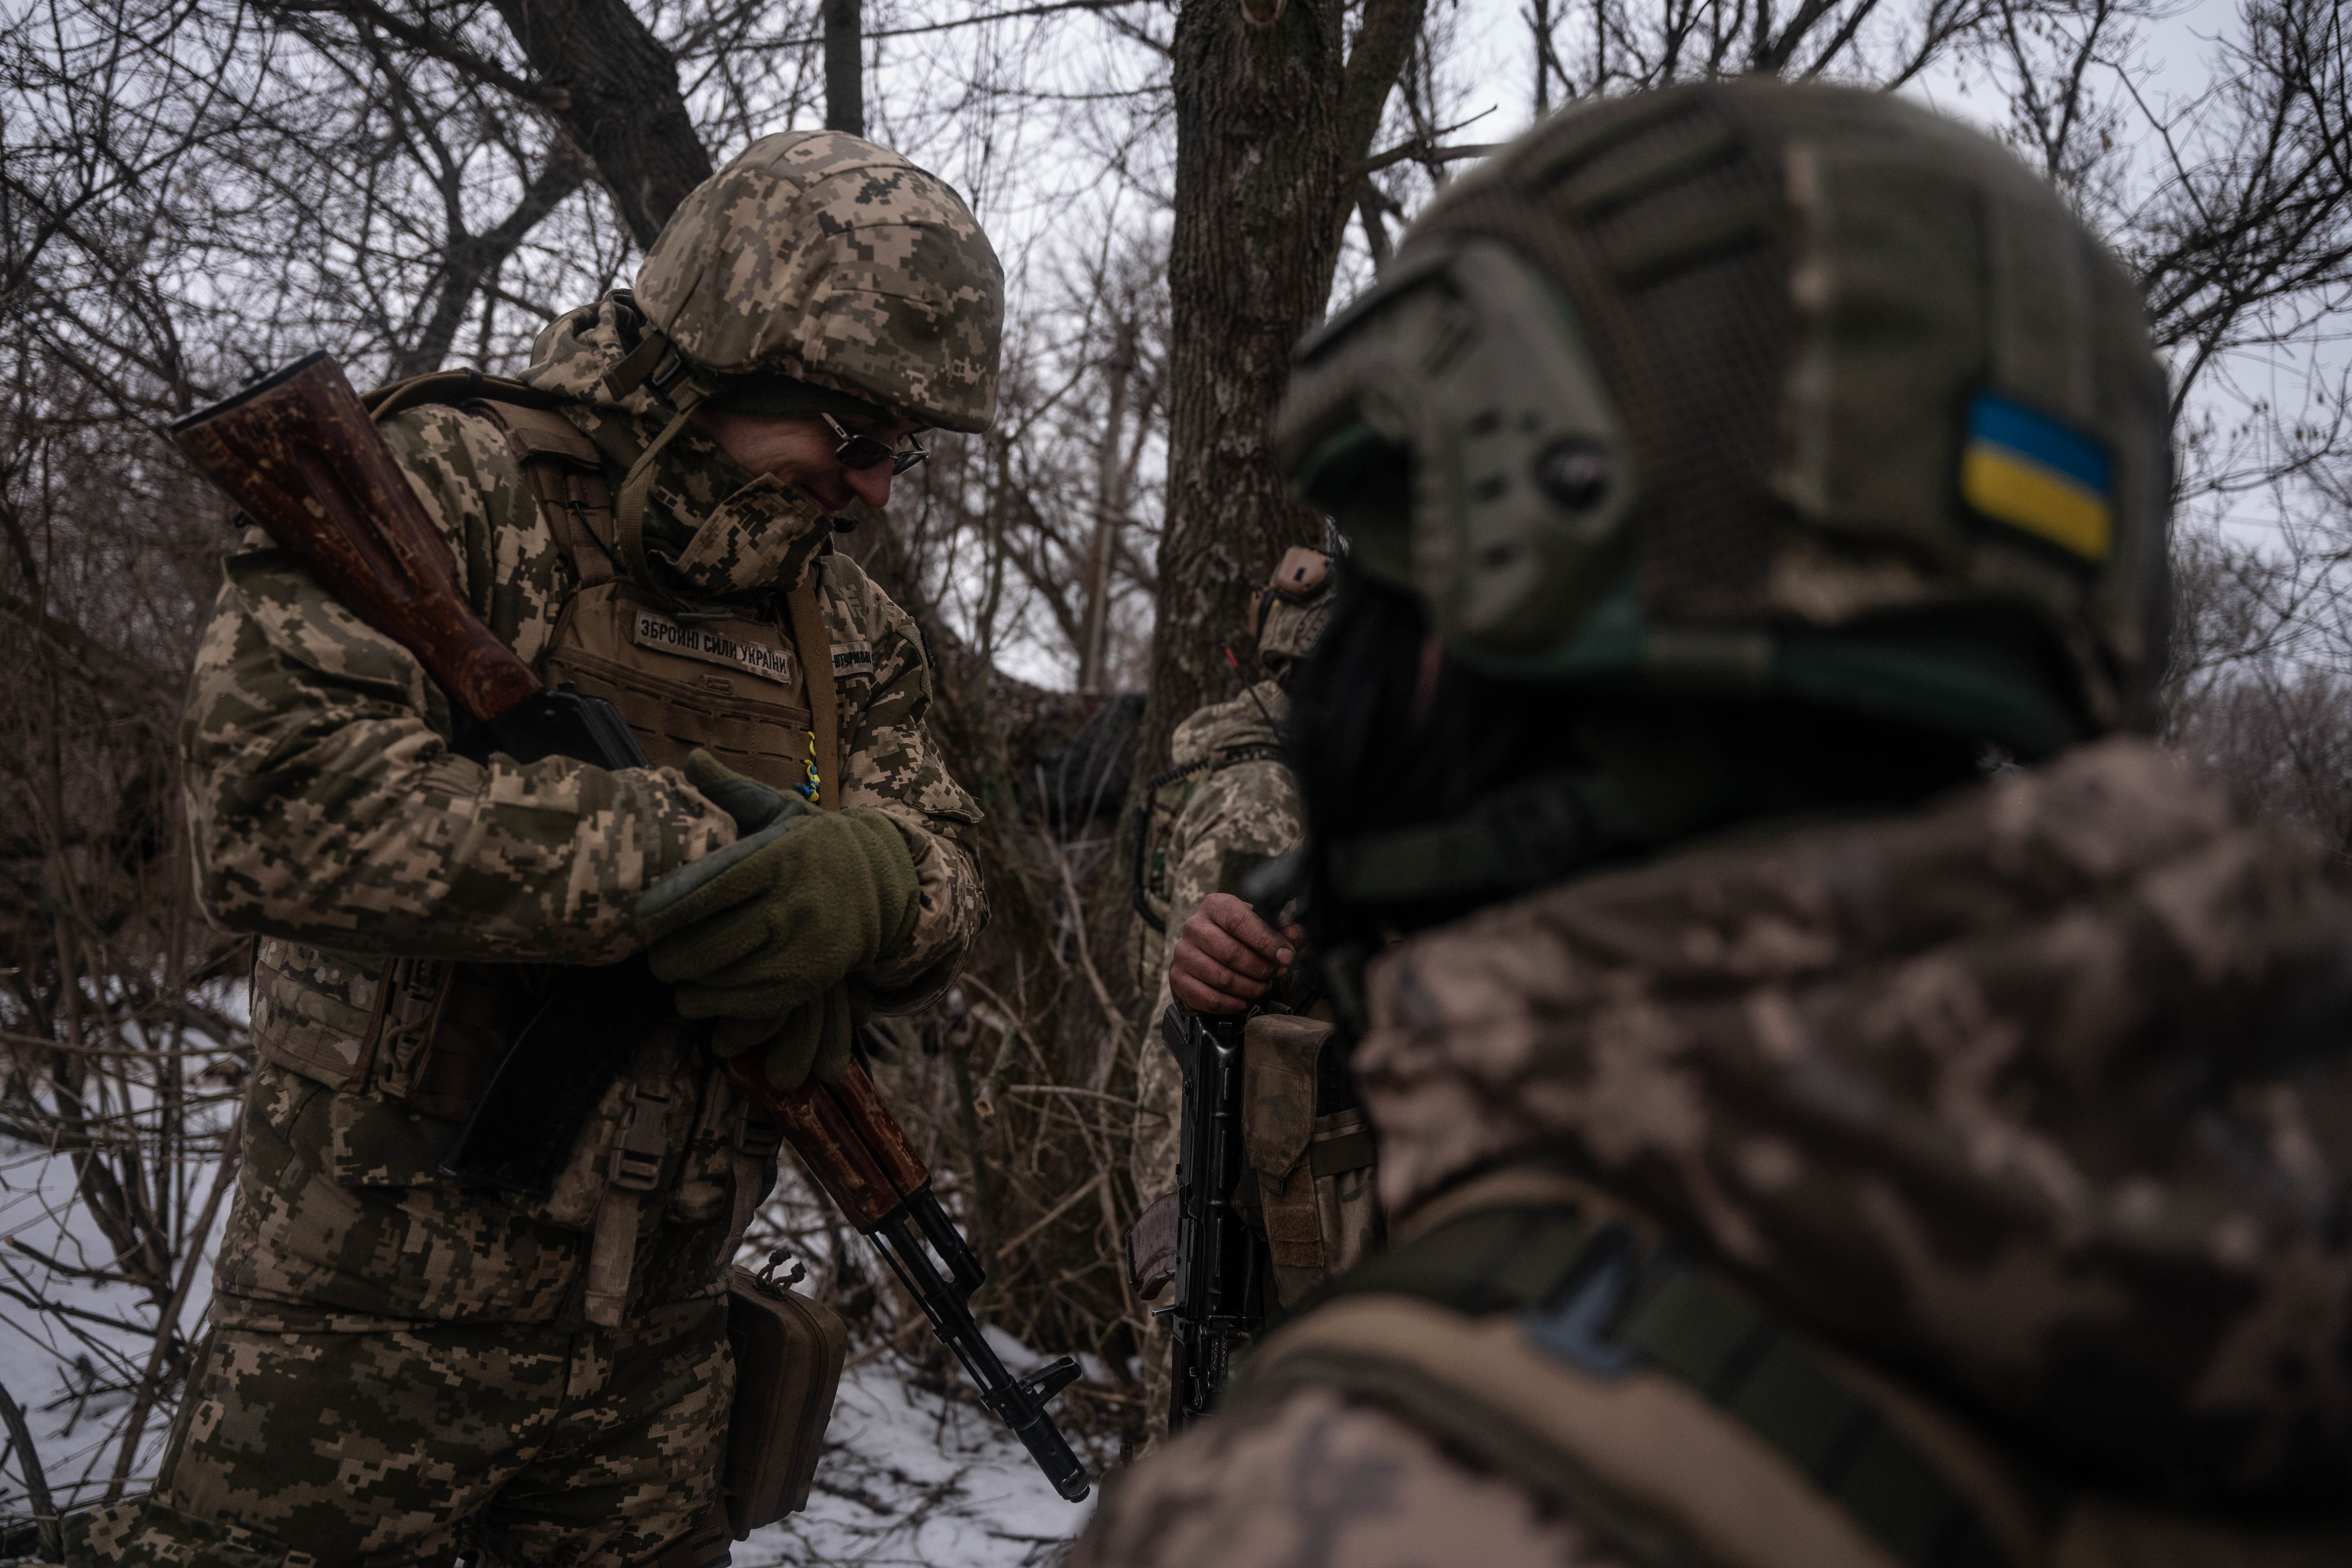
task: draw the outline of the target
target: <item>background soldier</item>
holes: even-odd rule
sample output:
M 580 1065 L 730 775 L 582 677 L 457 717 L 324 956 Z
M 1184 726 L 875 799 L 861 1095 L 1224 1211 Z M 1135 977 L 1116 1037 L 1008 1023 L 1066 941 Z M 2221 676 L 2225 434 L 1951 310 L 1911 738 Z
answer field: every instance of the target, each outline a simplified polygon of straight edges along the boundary
M 1297 779 L 1279 750 L 1292 671 L 1311 650 L 1329 616 L 1331 556 L 1302 545 L 1286 552 L 1251 604 L 1248 626 L 1265 677 L 1237 699 L 1203 707 L 1179 725 L 1171 743 L 1174 765 L 1150 785 L 1139 830 L 1138 905 L 1147 917 L 1141 983 L 1156 991 L 1139 1071 L 1139 1103 L 1131 1166 L 1139 1194 L 1147 1204 L 1176 1187 L 1181 1086 L 1172 1056 L 1160 1045 L 1159 1021 L 1172 1001 L 1203 1014 L 1228 1016 L 1256 1010 L 1265 1019 L 1247 1045 L 1257 1099 L 1244 1117 L 1247 1152 L 1254 1168 L 1241 1196 L 1268 1244 L 1276 1299 L 1286 1305 L 1380 1245 L 1370 1138 L 1335 1055 L 1328 1073 L 1317 1071 L 1331 1030 L 1312 971 L 1296 963 L 1301 928 L 1276 929 L 1238 895 L 1254 871 L 1304 847 L 1306 833 Z M 1143 1353 L 1149 1432 L 1165 1431 L 1168 1405 L 1166 1341 L 1157 1335 Z M 1172 942 L 1153 935 L 1173 926 Z
M 474 1548 L 483 1562 L 722 1563 L 728 1531 L 715 1508 L 733 1374 L 725 1336 L 725 1269 L 772 1174 L 777 1141 L 704 1048 L 761 1051 L 780 1085 L 841 1070 L 861 1010 L 917 1005 L 945 984 L 985 916 L 962 831 L 979 814 L 926 748 L 927 673 L 912 622 L 831 545 L 832 516 L 855 500 L 881 505 L 923 426 L 980 431 L 992 419 L 1002 304 L 1000 266 L 969 210 L 946 184 L 872 142 L 826 132 L 758 141 L 684 202 L 627 290 L 572 312 L 541 333 L 523 391 L 427 381 L 378 410 L 383 433 L 447 541 L 476 612 L 541 673 L 614 701 L 656 767 L 621 772 L 488 756 L 408 653 L 360 623 L 257 531 L 234 554 L 186 710 L 189 807 L 205 906 L 223 923 L 260 934 L 252 1006 L 260 1061 L 244 1112 L 244 1165 L 219 1263 L 210 1331 L 151 1500 L 99 1516 L 79 1550 L 108 1563 L 416 1564 Z M 543 1201 L 460 1190 L 437 1172 L 441 1156 L 506 1046 L 569 964 L 614 962 L 645 945 L 631 910 L 652 883 L 736 841 L 796 790 L 835 805 L 769 842 L 762 947 L 698 966 L 692 931 L 665 941 L 680 1010 L 719 1020 L 714 1034 L 670 1019 L 639 1040 Z M 830 672 L 841 776 L 819 777 L 837 743 L 820 717 Z M 743 775 L 679 769 L 699 747 Z
M 1949 1565 L 2345 1561 L 2352 1435 L 2346 1205 L 2352 1193 L 2352 877 L 2319 846 L 2249 820 L 2141 738 L 2164 660 L 2168 401 L 2128 279 L 2056 195 L 1988 141 L 1887 96 L 1748 82 L 1595 102 L 1549 121 L 1436 200 L 1380 285 L 1304 347 L 1280 441 L 1301 487 L 1340 516 L 1360 569 L 1297 687 L 1299 772 L 1314 836 L 1310 931 L 1339 961 L 1404 932 L 1370 968 L 1356 1068 L 1379 1134 L 1395 1247 L 1259 1346 L 1227 1412 L 1136 1469 L 1106 1501 L 1073 1563 Z M 2036 765 L 1982 777 L 2000 752 Z
M 1146 1204 L 1174 1185 L 1180 1085 L 1171 1056 L 1158 1046 L 1158 1022 L 1172 999 L 1207 1014 L 1238 1014 L 1269 995 L 1295 958 L 1291 946 L 1304 932 L 1277 932 L 1238 899 L 1244 879 L 1267 861 L 1300 849 L 1307 835 L 1296 779 L 1282 753 L 1281 729 L 1288 715 L 1287 676 L 1313 646 L 1329 615 L 1329 555 L 1298 545 L 1286 552 L 1250 605 L 1248 628 L 1264 677 L 1235 699 L 1204 706 L 1181 722 L 1171 738 L 1171 767 L 1149 784 L 1139 832 L 1137 902 L 1146 924 L 1138 973 L 1139 987 L 1153 996 L 1147 1041 L 1139 1068 L 1139 1110 L 1131 1158 L 1137 1191 Z

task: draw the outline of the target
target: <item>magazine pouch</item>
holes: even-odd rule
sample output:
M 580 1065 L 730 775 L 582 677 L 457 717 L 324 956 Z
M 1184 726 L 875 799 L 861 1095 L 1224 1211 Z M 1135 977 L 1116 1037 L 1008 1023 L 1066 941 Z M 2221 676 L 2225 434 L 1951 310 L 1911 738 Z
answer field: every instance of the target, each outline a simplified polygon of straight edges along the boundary
M 845 1322 L 827 1306 L 789 1290 L 770 1277 L 738 1266 L 731 1270 L 729 1295 L 729 1335 L 737 1370 L 723 1479 L 730 1526 L 736 1541 L 805 1506 L 845 1360 L 847 1335 Z

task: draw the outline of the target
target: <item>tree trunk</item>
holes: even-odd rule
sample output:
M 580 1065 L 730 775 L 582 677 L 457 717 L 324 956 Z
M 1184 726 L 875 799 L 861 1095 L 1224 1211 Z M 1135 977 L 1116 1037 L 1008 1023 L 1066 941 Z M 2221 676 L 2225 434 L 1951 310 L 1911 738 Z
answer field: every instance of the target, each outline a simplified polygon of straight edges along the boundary
M 1078 691 L 1094 693 L 1104 689 L 1108 659 L 1114 544 L 1128 518 L 1129 466 L 1125 462 L 1125 435 L 1136 364 L 1136 321 L 1124 314 L 1113 321 L 1113 346 L 1103 365 L 1106 390 L 1103 419 L 1096 452 L 1095 517 L 1087 565 L 1079 643 Z
M 493 0 L 537 77 L 566 100 L 551 110 L 604 182 L 640 248 L 649 247 L 679 202 L 714 171 L 679 91 L 675 59 L 624 0 Z
M 1221 651 L 1240 631 L 1246 598 L 1286 545 L 1320 541 L 1320 515 L 1290 497 L 1267 452 L 1272 419 L 1286 386 L 1295 342 L 1325 314 L 1344 228 L 1382 108 L 1418 33 L 1426 0 L 1367 0 L 1353 53 L 1345 53 L 1340 0 L 1185 0 L 1175 29 L 1173 71 L 1178 155 L 1171 262 L 1171 443 L 1166 526 L 1160 549 L 1150 686 L 1139 773 L 1159 767 L 1174 725 L 1202 702 L 1232 694 L 1236 681 Z

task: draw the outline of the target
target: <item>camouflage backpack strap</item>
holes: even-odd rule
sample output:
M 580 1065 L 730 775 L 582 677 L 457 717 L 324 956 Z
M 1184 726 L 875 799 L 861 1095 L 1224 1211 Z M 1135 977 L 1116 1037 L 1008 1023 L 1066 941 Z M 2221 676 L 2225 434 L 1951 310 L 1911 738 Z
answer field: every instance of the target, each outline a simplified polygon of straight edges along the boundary
M 614 580 L 614 499 L 601 453 L 593 441 L 559 412 L 572 398 L 512 379 L 464 370 L 432 373 L 385 384 L 362 395 L 361 400 L 379 424 L 404 411 L 432 403 L 460 406 L 487 416 L 502 428 L 555 538 L 566 545 L 585 588 Z
M 492 375 L 471 368 L 429 373 L 385 384 L 360 395 L 360 400 L 377 424 L 408 409 L 428 404 L 459 405 L 488 400 L 534 409 L 552 409 L 574 399 L 510 378 Z
M 1164 935 L 1167 929 L 1166 852 L 1173 823 L 1197 785 L 1198 778 L 1215 764 L 1212 757 L 1172 767 L 1144 781 L 1134 813 L 1133 904 L 1138 913 L 1151 931 Z
M 1386 1405 L 1608 1534 L 1627 1555 L 1644 1563 L 1738 1568 L 2020 1568 L 2039 1559 L 2023 1505 L 1981 1487 L 1990 1464 L 1938 1465 L 1921 1448 L 1916 1410 L 1901 1425 L 1819 1352 L 1670 1246 L 1645 1247 L 1630 1227 L 1538 1185 L 1471 1205 L 1321 1290 L 1250 1357 L 1231 1402 L 1237 1409 L 1266 1404 L 1301 1387 L 1335 1387 Z M 1966 1444 L 1956 1426 L 1936 1427 L 1940 1453 Z
M 471 405 L 501 426 L 555 538 L 563 543 L 574 564 L 583 589 L 614 581 L 614 500 L 602 455 L 593 441 L 553 407 L 511 403 L 499 396 Z

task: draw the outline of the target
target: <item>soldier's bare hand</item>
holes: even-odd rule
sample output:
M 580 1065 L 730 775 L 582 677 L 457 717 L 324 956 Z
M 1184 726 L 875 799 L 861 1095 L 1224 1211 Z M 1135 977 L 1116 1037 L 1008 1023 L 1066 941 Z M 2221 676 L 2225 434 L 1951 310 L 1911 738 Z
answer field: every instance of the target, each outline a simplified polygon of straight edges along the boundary
M 1304 929 L 1295 924 L 1278 932 L 1236 896 L 1223 892 L 1210 895 L 1181 928 L 1171 956 L 1171 991 L 1177 1002 L 1202 1014 L 1237 1014 L 1263 996 L 1296 958 L 1296 944 L 1304 940 Z

